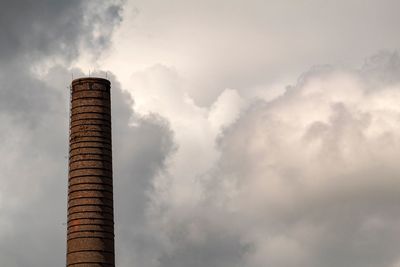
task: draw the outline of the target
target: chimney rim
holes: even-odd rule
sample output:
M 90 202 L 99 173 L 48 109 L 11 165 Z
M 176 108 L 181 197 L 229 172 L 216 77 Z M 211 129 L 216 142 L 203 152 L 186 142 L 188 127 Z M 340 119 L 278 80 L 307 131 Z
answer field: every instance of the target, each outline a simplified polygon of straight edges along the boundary
M 72 86 L 77 84 L 90 82 L 101 83 L 109 85 L 111 85 L 111 81 L 105 78 L 95 77 L 81 77 L 79 78 L 74 79 L 71 83 Z

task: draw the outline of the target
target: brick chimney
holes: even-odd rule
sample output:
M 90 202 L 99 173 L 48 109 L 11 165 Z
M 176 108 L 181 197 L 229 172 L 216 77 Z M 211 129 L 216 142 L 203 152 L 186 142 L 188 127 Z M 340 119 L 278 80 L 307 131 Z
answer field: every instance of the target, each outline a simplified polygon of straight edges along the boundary
M 69 157 L 68 213 L 67 234 L 67 267 L 100 267 L 104 266 L 115 267 L 114 245 L 113 194 L 111 124 L 110 80 L 89 77 L 73 80 L 71 88 Z

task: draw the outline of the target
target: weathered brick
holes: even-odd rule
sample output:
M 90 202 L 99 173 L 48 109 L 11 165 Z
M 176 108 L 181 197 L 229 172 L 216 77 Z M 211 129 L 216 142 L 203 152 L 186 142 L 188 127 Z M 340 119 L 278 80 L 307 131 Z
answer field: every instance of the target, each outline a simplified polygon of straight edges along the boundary
M 72 82 L 71 95 L 70 138 L 68 205 L 67 250 L 67 266 L 92 267 L 115 266 L 114 253 L 113 189 L 112 176 L 111 122 L 110 101 L 110 82 L 104 79 L 91 77 L 78 79 Z

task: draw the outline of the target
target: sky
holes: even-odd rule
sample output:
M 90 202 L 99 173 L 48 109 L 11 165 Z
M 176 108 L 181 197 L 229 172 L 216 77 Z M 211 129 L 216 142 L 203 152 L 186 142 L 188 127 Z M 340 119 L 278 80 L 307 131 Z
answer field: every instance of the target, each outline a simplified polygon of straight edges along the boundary
M 400 129 L 400 36 L 398 32 L 400 2 L 392 0 L 340 0 L 333 2 L 318 0 L 229 0 L 212 1 L 174 0 L 84 0 L 63 1 L 47 0 L 1 0 L 0 23 L 0 141 L 0 266 L 14 267 L 65 266 L 68 142 L 69 86 L 72 79 L 89 75 L 109 78 L 112 83 L 113 149 L 116 244 L 116 266 L 167 267 L 299 267 L 400 267 Z

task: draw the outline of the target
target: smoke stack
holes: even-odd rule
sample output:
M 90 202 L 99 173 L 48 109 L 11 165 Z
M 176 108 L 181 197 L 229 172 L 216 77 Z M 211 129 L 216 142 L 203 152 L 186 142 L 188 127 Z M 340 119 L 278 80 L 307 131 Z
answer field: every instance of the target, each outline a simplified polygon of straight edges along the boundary
M 79 78 L 72 81 L 71 92 L 70 121 L 69 158 L 68 214 L 67 239 L 67 266 L 98 267 L 104 266 L 111 267 L 115 266 L 114 249 L 113 193 L 112 168 L 111 123 L 110 81 L 100 78 Z

